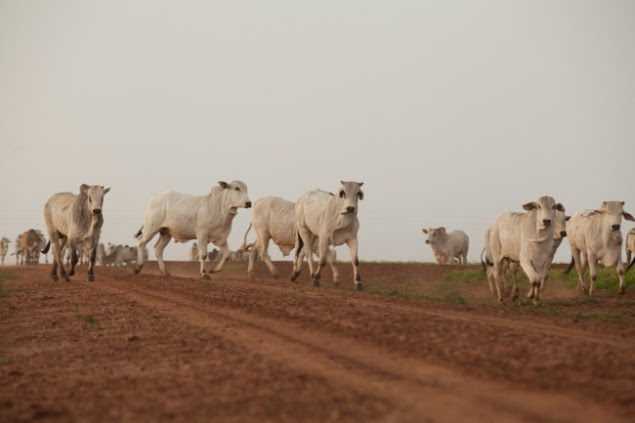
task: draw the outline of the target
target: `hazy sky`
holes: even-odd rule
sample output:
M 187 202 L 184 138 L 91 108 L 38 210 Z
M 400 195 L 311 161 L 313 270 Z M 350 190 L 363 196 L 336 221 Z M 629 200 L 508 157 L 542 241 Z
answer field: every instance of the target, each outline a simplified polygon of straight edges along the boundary
M 462 229 L 470 236 L 470 261 L 479 259 L 486 227 L 500 212 L 517 209 L 542 195 L 551 195 L 571 212 L 598 207 L 603 200 L 626 200 L 626 209 L 635 215 L 635 0 L 458 1 L 346 1 L 249 0 L 239 1 L 0 1 L 0 235 L 11 238 L 31 227 L 45 229 L 42 208 L 49 196 L 60 191 L 77 192 L 81 182 L 113 187 L 105 199 L 103 241 L 132 244 L 152 193 L 170 189 L 204 196 L 218 180 L 244 180 L 252 201 L 272 194 L 294 201 L 309 189 L 337 190 L 340 180 L 364 181 L 365 200 L 360 203 L 360 258 L 364 260 L 434 260 L 420 228 L 445 225 L 448 230 Z M 238 248 L 249 222 L 249 210 L 241 209 L 234 221 L 229 247 Z M 165 253 L 168 259 L 185 259 L 187 246 L 170 244 Z M 558 251 L 557 260 L 569 260 L 567 242 Z M 346 246 L 338 248 L 338 258 L 349 259 Z

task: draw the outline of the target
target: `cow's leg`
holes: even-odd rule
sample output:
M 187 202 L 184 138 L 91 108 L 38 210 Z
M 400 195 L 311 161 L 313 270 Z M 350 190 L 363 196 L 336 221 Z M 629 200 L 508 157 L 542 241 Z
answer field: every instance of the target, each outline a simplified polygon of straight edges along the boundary
M 499 303 L 503 303 L 503 296 L 500 288 L 500 284 L 504 276 L 504 267 L 502 261 L 495 261 L 494 264 L 493 274 L 494 276 L 493 278 L 495 286 L 497 298 Z
M 258 252 L 267 266 L 272 275 L 274 279 L 278 279 L 279 275 L 278 271 L 276 267 L 271 260 L 268 254 L 268 247 L 270 239 L 269 235 L 264 233 L 259 233 L 257 241 L 258 241 L 258 249 L 251 249 L 254 251 L 258 251 Z M 250 262 L 252 260 L 250 256 Z
M 355 286 L 357 290 L 362 290 L 363 286 L 361 280 L 361 275 L 359 271 L 358 245 L 357 236 L 348 240 L 347 243 L 350 251 L 350 255 L 354 273 L 354 278 Z
M 248 265 L 248 274 L 251 280 L 255 279 L 254 269 L 254 265 L 259 253 L 259 240 L 258 236 L 252 245 L 252 248 L 250 256 L 249 254 Z
M 516 300 L 518 299 L 519 291 L 517 280 L 518 269 L 519 267 L 517 263 L 510 263 L 509 268 L 510 269 L 511 283 L 512 287 L 511 288 L 511 294 L 512 300 Z
M 90 255 L 88 264 L 88 268 L 87 279 L 89 282 L 95 280 L 94 273 L 94 266 L 96 258 L 97 245 L 98 241 L 97 242 L 93 242 L 93 244 L 90 250 Z
M 137 262 L 134 269 L 134 273 L 137 274 L 142 270 L 144 264 L 145 258 L 145 249 L 147 244 L 160 230 L 159 228 L 153 229 L 147 226 L 143 231 L 138 239 L 137 256 Z
M 230 253 L 229 246 L 228 248 L 227 242 L 226 242 L 221 245 L 218 246 L 222 255 L 220 260 L 216 267 L 212 270 L 213 273 L 220 272 L 224 266 L 225 263 L 229 257 Z
M 155 254 L 161 273 L 165 276 L 170 276 L 170 275 L 166 268 L 163 258 L 163 252 L 165 248 L 171 239 L 172 238 L 170 234 L 167 230 L 162 230 L 160 234 L 159 238 L 154 246 Z
M 208 252 L 207 251 L 208 238 L 207 234 L 197 236 L 198 251 L 200 266 L 200 274 L 203 279 L 211 279 L 205 268 L 205 260 L 206 262 Z
M 73 276 L 75 273 L 75 267 L 79 260 L 77 253 L 77 245 L 75 239 L 75 235 L 72 233 L 68 233 L 68 246 L 71 260 L 70 263 L 71 267 L 68 273 L 69 276 Z
M 313 241 L 313 235 L 307 228 L 298 228 L 296 235 L 296 243 L 294 264 L 292 273 L 290 277 L 290 282 L 295 282 L 301 271 L 301 268 L 304 257 L 307 257 L 309 264 L 310 274 L 313 275 L 313 270 L 312 253 L 311 249 Z
M 333 283 L 338 285 L 339 281 L 339 272 L 336 265 L 336 260 L 334 254 L 334 250 L 328 247 L 327 252 L 327 261 L 332 271 L 333 275 Z
M 63 264 L 63 252 L 66 246 L 68 238 L 66 237 L 59 237 L 56 232 L 53 239 L 53 236 L 51 236 L 53 260 L 57 266 L 54 265 L 51 276 L 52 276 L 53 280 L 57 280 L 57 267 L 59 267 L 60 277 L 66 281 L 70 281 Z M 53 279 L 53 274 L 55 276 Z
M 325 235 L 319 238 L 318 247 L 318 263 L 315 272 L 311 272 L 312 281 L 314 286 L 319 286 L 321 277 L 321 271 L 326 263 L 329 252 L 328 237 Z M 312 260 L 309 260 L 310 265 Z M 308 251 L 305 253 L 308 254 Z
M 626 290 L 624 274 L 625 274 L 624 269 L 624 265 L 622 261 L 620 256 L 616 264 L 616 270 L 618 275 L 619 281 L 619 283 L 618 294 L 623 295 L 625 294 L 625 290 Z
M 598 260 L 594 253 L 588 254 L 588 262 L 590 273 L 590 285 L 589 294 L 593 296 L 595 289 L 595 284 L 597 279 L 598 267 Z
M 585 266 L 583 266 L 581 255 L 581 251 L 577 249 L 572 248 L 571 252 L 573 258 L 576 271 L 578 278 L 577 290 L 583 292 L 587 292 L 586 286 L 585 286 L 583 278 L 584 278 Z

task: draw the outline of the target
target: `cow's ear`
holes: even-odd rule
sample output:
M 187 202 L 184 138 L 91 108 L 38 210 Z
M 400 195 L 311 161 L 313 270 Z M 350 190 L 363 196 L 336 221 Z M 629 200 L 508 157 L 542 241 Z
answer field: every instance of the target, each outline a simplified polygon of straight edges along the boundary
M 104 194 L 108 193 L 110 191 L 111 187 L 107 187 L 109 188 L 104 189 Z
M 522 206 L 524 210 L 529 211 L 537 208 L 540 206 L 535 202 L 531 202 L 527 203 Z
M 438 231 L 443 234 L 444 233 L 446 232 L 446 228 L 445 227 L 442 227 L 438 228 Z
M 625 219 L 625 220 L 634 221 L 635 221 L 635 219 L 631 214 L 627 212 L 624 212 L 622 213 Z
M 571 217 L 572 216 L 566 216 L 565 219 L 565 221 L 569 221 Z
M 364 185 L 364 182 L 360 182 L 358 183 L 360 188 L 362 186 Z
M 359 200 L 363 200 L 364 198 L 364 192 L 360 190 L 358 192 L 358 196 Z
M 558 203 L 557 205 L 556 203 L 555 210 L 556 210 L 564 213 L 565 211 L 565 210 L 564 206 L 560 203 Z
M 229 188 L 229 184 L 227 182 L 223 181 L 219 181 L 219 186 L 223 188 L 223 189 L 227 189 Z
M 79 190 L 80 194 L 87 194 L 87 190 L 89 187 L 89 185 L 85 184 L 81 184 Z
M 428 230 L 426 229 L 422 229 L 423 233 L 428 234 Z

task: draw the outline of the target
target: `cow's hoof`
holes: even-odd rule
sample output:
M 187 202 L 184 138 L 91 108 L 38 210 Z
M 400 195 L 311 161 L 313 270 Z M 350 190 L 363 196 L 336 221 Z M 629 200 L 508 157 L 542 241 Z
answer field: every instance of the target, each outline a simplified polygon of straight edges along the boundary
M 356 283 L 356 290 L 358 291 L 362 291 L 363 289 L 363 284 L 361 283 Z
M 210 278 L 209 274 L 205 273 L 204 273 L 201 275 L 202 279 L 207 280 L 211 279 Z
M 315 279 L 313 279 L 312 283 L 314 287 L 319 287 L 320 285 L 320 281 Z
M 276 280 L 280 279 L 280 276 L 277 274 L 273 274 L 272 276 L 274 280 Z
M 299 271 L 298 273 L 294 272 L 293 272 L 290 277 L 290 279 L 289 277 L 290 282 L 296 282 L 297 279 L 299 275 Z
M 65 275 L 64 277 L 63 275 L 63 278 L 66 282 L 70 282 L 70 278 L 69 277 Z
M 536 298 L 534 298 L 533 301 L 534 306 L 538 306 L 539 304 L 539 300 Z
M 51 275 L 51 279 L 53 282 L 57 282 L 58 280 L 58 276 L 56 275 Z
M 90 273 L 87 277 L 87 281 L 90 282 L 96 281 L 95 280 L 95 279 L 94 275 L 90 275 Z
M 71 269 L 68 274 L 69 277 L 74 275 L 75 273 L 74 269 Z
M 171 277 L 171 274 L 169 272 L 165 272 L 162 274 L 164 277 L 169 277 L 167 278 Z
M 139 274 L 142 268 L 137 266 L 134 269 L 134 274 Z

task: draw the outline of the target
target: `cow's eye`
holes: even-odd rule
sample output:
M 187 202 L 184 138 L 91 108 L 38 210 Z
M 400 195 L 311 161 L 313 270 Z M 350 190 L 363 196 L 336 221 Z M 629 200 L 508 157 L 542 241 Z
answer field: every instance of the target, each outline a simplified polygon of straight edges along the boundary
M 236 187 L 235 189 L 236 191 L 240 191 L 240 188 Z
M 345 193 L 344 191 L 340 191 L 339 194 L 340 198 L 344 198 L 345 197 Z

